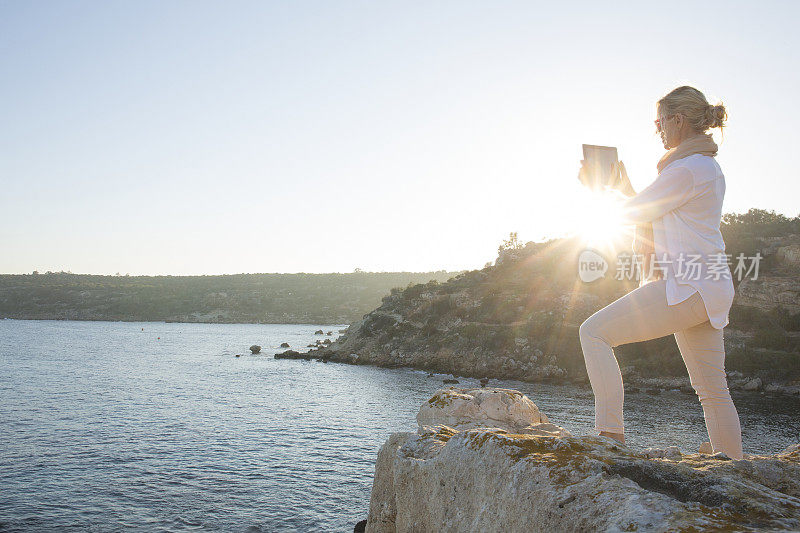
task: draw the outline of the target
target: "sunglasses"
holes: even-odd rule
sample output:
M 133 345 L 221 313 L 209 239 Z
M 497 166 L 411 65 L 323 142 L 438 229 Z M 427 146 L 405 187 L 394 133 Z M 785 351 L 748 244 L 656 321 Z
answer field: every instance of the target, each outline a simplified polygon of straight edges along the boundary
M 663 125 L 666 121 L 678 115 L 676 114 L 671 114 L 669 115 L 664 116 L 657 118 L 659 119 L 654 120 L 654 123 L 656 128 L 656 132 L 659 133 L 662 131 Z

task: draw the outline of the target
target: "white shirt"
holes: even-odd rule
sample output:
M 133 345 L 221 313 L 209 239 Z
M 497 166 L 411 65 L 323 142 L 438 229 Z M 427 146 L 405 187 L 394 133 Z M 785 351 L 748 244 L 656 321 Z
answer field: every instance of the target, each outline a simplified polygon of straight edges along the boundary
M 719 228 L 722 214 L 722 205 L 726 187 L 724 176 L 715 158 L 699 154 L 694 154 L 672 162 L 661 171 L 655 181 L 639 193 L 623 202 L 623 223 L 633 225 L 652 221 L 656 267 L 663 266 L 666 282 L 667 303 L 672 306 L 684 300 L 699 291 L 705 305 L 712 327 L 723 329 L 729 322 L 728 314 L 734 298 L 734 288 L 722 235 Z

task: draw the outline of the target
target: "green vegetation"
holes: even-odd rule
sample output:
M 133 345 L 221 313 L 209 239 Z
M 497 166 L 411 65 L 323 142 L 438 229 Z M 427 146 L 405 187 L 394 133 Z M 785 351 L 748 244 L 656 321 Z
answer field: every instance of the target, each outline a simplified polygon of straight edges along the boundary
M 402 287 L 432 280 L 445 281 L 458 273 L 441 271 L 420 273 L 406 272 L 378 273 L 360 272 L 343 274 L 251 274 L 208 276 L 105 276 L 56 273 L 21 275 L 0 275 L 0 318 L 147 321 L 250 323 L 313 323 L 342 324 L 356 321 L 379 304 L 383 296 Z

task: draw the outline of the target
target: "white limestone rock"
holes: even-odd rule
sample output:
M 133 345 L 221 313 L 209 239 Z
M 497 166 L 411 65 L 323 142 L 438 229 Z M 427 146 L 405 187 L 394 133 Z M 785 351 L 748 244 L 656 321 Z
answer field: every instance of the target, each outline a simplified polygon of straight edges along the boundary
M 549 423 L 547 418 L 532 401 L 518 391 L 499 388 L 451 388 L 439 390 L 436 394 L 420 407 L 417 417 L 418 427 L 444 425 L 460 431 L 472 428 L 483 427 L 499 428 L 514 433 L 522 433 L 546 435 L 569 435 L 564 429 Z
M 649 459 L 647 451 L 638 453 L 602 437 L 556 436 L 557 430 L 541 434 L 514 432 L 512 428 L 529 429 L 545 424 L 556 428 L 523 394 L 505 389 L 451 389 L 439 391 L 419 412 L 417 433 L 394 433 L 379 450 L 366 532 L 472 532 L 732 530 L 738 531 L 793 530 L 800 529 L 800 446 L 793 446 L 774 456 L 756 456 L 740 461 L 698 454 L 681 455 L 676 447 L 656 451 L 657 459 Z
M 651 459 L 655 458 L 662 459 L 674 460 L 678 461 L 682 458 L 682 454 L 680 450 L 677 446 L 670 446 L 665 448 L 647 448 L 641 453 L 645 457 Z

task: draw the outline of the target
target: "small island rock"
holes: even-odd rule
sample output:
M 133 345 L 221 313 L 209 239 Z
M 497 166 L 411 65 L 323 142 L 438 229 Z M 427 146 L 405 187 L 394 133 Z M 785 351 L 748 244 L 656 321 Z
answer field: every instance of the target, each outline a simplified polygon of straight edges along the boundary
M 274 357 L 276 359 L 299 359 L 310 360 L 311 356 L 308 352 L 302 353 L 292 350 L 287 350 L 280 353 L 275 354 Z

